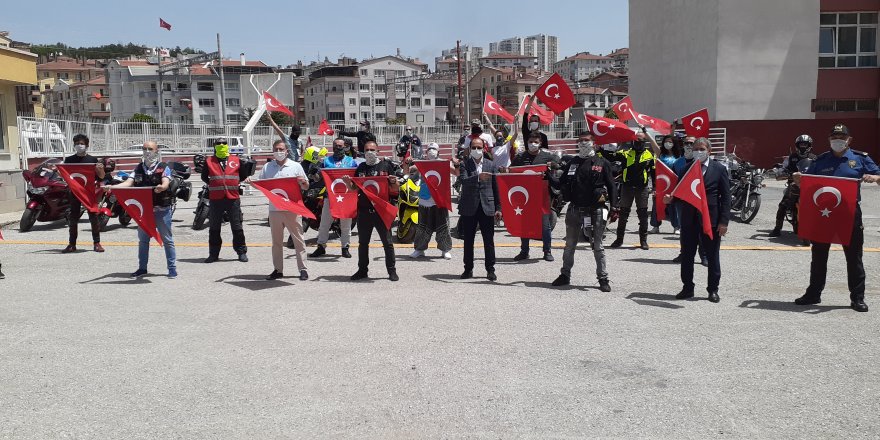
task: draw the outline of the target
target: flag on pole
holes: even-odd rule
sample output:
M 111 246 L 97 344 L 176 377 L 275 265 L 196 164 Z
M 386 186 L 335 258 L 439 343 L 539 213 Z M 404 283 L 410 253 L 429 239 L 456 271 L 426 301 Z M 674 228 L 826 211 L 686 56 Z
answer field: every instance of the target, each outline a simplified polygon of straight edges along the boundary
M 702 137 L 708 137 L 710 130 L 710 123 L 708 110 L 705 108 L 683 117 L 682 120 L 687 136 Z
M 633 118 L 631 97 L 627 96 L 617 103 L 611 108 L 621 122 L 625 122 Z
M 276 98 L 267 92 L 263 92 L 263 96 L 266 104 L 266 110 L 270 112 L 274 111 L 278 111 L 286 114 L 292 117 L 294 116 L 290 109 L 285 106 Z
M 514 120 L 514 116 L 512 115 L 502 107 L 501 107 L 497 101 L 493 96 L 486 92 L 483 110 L 486 114 L 499 116 L 506 120 L 508 123 L 512 123 Z
M 585 113 L 585 118 L 590 131 L 596 139 L 597 144 L 603 145 L 613 143 L 622 143 L 636 140 L 636 134 L 622 122 L 618 120 L 614 120 L 601 117 L 587 113 Z
M 123 188 L 115 188 L 111 190 L 116 196 L 126 213 L 139 225 L 141 229 L 152 237 L 161 245 L 163 244 L 161 237 L 156 226 L 154 214 L 153 195 L 155 187 L 125 187 Z
M 171 30 L 171 25 L 160 17 L 159 20 L 159 26 L 169 31 Z
M 326 119 L 322 119 L 322 120 L 318 128 L 318 134 L 323 135 L 334 135 L 335 132 L 328 124 Z
M 574 95 L 571 89 L 562 77 L 558 73 L 554 73 L 547 81 L 536 90 L 535 96 L 551 110 L 558 115 L 571 107 L 576 103 Z

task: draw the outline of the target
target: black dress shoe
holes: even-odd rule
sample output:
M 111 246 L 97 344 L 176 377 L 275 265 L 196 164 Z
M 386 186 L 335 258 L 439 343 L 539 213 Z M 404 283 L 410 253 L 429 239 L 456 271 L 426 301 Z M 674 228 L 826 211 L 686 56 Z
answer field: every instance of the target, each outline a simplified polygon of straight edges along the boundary
M 682 257 L 680 253 L 679 255 L 675 257 L 672 261 L 674 263 L 680 263 L 682 261 Z
M 694 292 L 691 290 L 682 290 L 674 297 L 677 299 L 682 300 L 691 298 L 694 296 Z
M 544 251 L 544 256 L 543 258 L 545 261 L 552 262 L 554 261 L 554 258 L 551 252 L 550 251 L 546 251 L 545 253 Z
M 308 272 L 305 270 L 301 270 L 299 279 L 302 281 L 307 281 L 309 278 Z
M 813 305 L 821 303 L 821 297 L 809 296 L 806 294 L 798 298 L 793 302 L 798 305 Z
M 396 271 L 397 270 L 392 269 L 388 271 L 389 276 L 389 280 L 395 282 L 399 280 L 399 277 Z
M 473 273 L 472 270 L 466 270 L 460 275 L 460 279 L 470 279 L 473 277 Z
M 213 263 L 218 261 L 220 257 L 216 256 L 209 256 L 208 258 L 204 260 L 204 263 Z
M 283 278 L 283 273 L 276 270 L 274 270 L 271 274 L 266 277 L 266 280 L 274 280 L 278 279 Z
M 367 271 L 365 270 L 359 270 L 349 278 L 351 281 L 355 281 L 367 278 Z
M 720 298 L 717 291 L 713 291 L 708 293 L 708 300 L 713 303 L 718 303 L 720 300 Z
M 570 283 L 570 277 L 563 274 L 560 274 L 552 283 L 551 285 L 556 287 L 561 286 L 569 285 Z
M 324 245 L 318 245 L 316 249 L 310 254 L 307 256 L 310 258 L 315 258 L 320 257 L 326 254 L 326 250 Z
M 863 300 L 858 300 L 860 301 L 853 301 L 851 304 L 851 308 L 856 311 L 859 312 L 866 312 L 870 311 L 867 305 Z
M 774 228 L 768 235 L 768 237 L 780 237 L 781 233 L 781 229 L 777 228 Z
M 640 248 L 643 250 L 649 250 L 650 248 L 649 244 L 648 244 L 647 240 L 641 240 L 640 243 Z
M 609 281 L 607 278 L 603 278 L 605 279 L 600 279 L 598 280 L 600 285 L 600 291 L 605 292 L 611 292 L 611 289 Z
M 238 255 L 238 260 L 241 262 L 248 262 L 249 260 L 246 253 L 243 253 Z
M 529 253 L 527 252 L 520 252 L 520 253 L 516 255 L 513 259 L 513 261 L 518 261 L 525 260 L 529 258 Z
M 623 239 L 622 237 L 618 237 L 617 239 L 612 242 L 609 246 L 611 248 L 617 248 L 621 247 L 623 243 Z
M 349 247 L 347 246 L 343 246 L 342 249 L 341 254 L 343 258 L 352 258 L 352 256 L 349 250 Z
M 700 264 L 705 267 L 708 267 L 709 265 L 708 258 L 706 257 L 702 257 L 700 261 Z
M 497 280 L 497 277 L 494 271 L 490 271 L 488 272 L 487 273 L 487 278 L 489 281 L 493 281 L 493 282 Z

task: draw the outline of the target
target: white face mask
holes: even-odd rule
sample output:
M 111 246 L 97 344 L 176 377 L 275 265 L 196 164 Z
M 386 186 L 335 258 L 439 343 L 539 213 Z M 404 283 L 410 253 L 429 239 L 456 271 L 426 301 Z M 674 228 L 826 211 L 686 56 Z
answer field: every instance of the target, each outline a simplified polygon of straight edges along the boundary
M 378 161 L 378 154 L 376 151 L 368 150 L 369 151 L 365 151 L 364 155 L 366 163 L 370 165 L 374 165 L 379 162 Z
M 87 145 L 83 144 L 76 144 L 75 146 L 75 150 L 77 154 L 84 154 L 88 148 Z
M 539 123 L 537 122 L 530 122 L 529 124 L 529 128 L 530 130 L 534 130 L 538 129 L 539 125 Z
M 427 157 L 430 159 L 437 159 L 438 155 L 438 154 L 437 150 L 431 149 L 427 151 Z
M 834 139 L 836 140 L 831 140 L 830 143 L 831 149 L 835 152 L 839 153 L 844 151 L 847 147 L 847 140 L 846 140 Z
M 276 151 L 275 153 L 274 151 L 274 156 L 275 160 L 279 162 L 283 162 L 286 160 L 287 156 L 287 152 L 285 151 Z
M 693 150 L 689 147 L 685 147 L 684 150 L 684 157 L 689 160 L 694 158 Z
M 673 143 L 672 143 L 666 142 L 668 143 L 664 143 L 663 145 L 666 149 L 671 151 L 673 147 Z
M 538 143 L 529 143 L 528 146 L 528 150 L 533 153 L 538 151 L 540 148 L 540 144 Z
M 156 164 L 159 160 L 159 152 L 147 151 L 143 151 L 142 157 L 143 162 L 146 166 L 151 167 Z
M 481 149 L 471 149 L 470 155 L 474 160 L 478 160 L 482 158 L 483 156 L 483 150 Z
M 578 142 L 578 156 L 582 158 L 590 157 L 596 154 L 595 153 L 593 142 Z
M 692 151 L 692 155 L 694 159 L 694 160 L 705 163 L 708 159 L 709 157 L 708 151 L 704 150 L 701 150 L 697 151 Z

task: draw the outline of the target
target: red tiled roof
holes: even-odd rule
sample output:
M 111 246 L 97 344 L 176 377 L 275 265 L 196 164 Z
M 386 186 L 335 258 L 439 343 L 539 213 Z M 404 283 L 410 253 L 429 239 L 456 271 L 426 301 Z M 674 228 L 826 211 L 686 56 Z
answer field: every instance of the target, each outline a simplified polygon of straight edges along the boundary
M 69 59 L 60 59 L 48 62 L 37 65 L 37 71 L 64 70 L 80 71 L 97 69 L 95 60 L 87 60 L 86 65 L 82 65 L 80 62 Z
M 582 52 L 566 58 L 561 61 L 578 60 L 611 60 L 611 58 L 606 56 L 590 54 L 589 52 Z
M 119 65 L 124 67 L 141 66 L 147 66 L 152 65 L 145 60 L 118 60 Z
M 622 48 L 616 50 L 610 54 L 608 55 L 611 57 L 619 55 L 628 55 L 628 48 Z

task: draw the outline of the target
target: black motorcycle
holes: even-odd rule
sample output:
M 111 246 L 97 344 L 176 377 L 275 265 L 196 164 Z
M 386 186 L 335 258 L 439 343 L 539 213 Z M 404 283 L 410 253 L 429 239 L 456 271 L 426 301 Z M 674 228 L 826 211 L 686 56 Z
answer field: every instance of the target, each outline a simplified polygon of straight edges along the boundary
M 763 169 L 757 168 L 752 164 L 739 158 L 734 153 L 721 162 L 726 162 L 729 171 L 731 183 L 730 191 L 731 193 L 731 210 L 737 213 L 741 222 L 748 223 L 752 221 L 756 216 L 761 205 L 761 197 L 760 190 L 763 186 Z
M 791 177 L 789 177 L 783 197 L 783 202 L 785 205 L 786 210 L 785 219 L 792 225 L 794 233 L 797 234 L 798 228 L 798 204 L 800 192 L 800 188 L 798 184 L 795 183 Z M 805 173 L 807 169 L 811 166 L 813 159 L 809 158 L 803 158 L 798 161 L 797 166 L 800 173 Z

